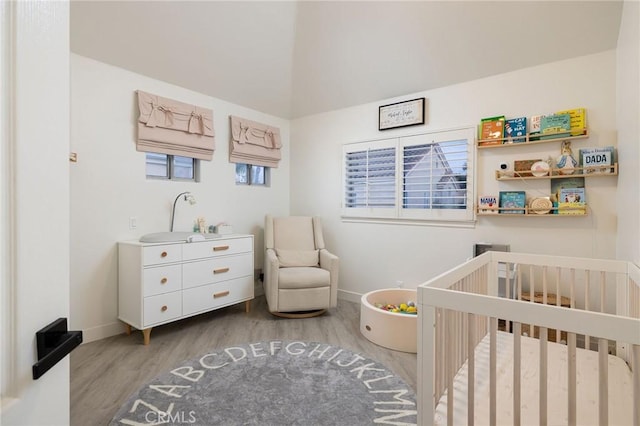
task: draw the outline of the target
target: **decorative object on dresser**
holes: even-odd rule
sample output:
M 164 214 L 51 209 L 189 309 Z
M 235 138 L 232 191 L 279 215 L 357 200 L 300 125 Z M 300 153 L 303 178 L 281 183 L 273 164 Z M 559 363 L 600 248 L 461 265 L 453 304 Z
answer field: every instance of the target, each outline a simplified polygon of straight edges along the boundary
M 145 345 L 149 344 L 152 327 L 245 301 L 247 313 L 250 307 L 250 300 L 254 298 L 253 235 L 236 235 L 190 242 L 186 240 L 158 243 L 146 243 L 138 241 L 126 241 L 118 243 L 119 270 L 118 277 L 118 318 L 125 323 L 127 334 L 131 334 L 131 327 L 142 330 Z
M 176 207 L 177 201 L 181 198 L 179 197 L 184 196 L 184 201 L 188 202 L 191 206 L 192 205 L 196 204 L 196 200 L 194 196 L 189 192 L 181 192 L 175 199 L 173 205 L 171 216 L 170 232 L 174 232 L 174 224 Z
M 328 309 L 337 306 L 339 258 L 328 251 L 324 242 L 321 219 L 317 217 L 300 216 L 276 217 L 265 215 L 265 238 L 264 287 L 269 311 L 274 315 L 289 318 L 303 318 L 321 315 Z

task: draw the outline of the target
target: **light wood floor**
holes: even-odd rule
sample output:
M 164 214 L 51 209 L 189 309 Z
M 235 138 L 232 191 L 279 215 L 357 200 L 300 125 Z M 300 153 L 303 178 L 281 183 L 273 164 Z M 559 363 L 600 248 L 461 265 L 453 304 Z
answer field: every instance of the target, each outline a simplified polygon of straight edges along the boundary
M 136 331 L 129 336 L 123 334 L 80 346 L 71 353 L 71 425 L 107 425 L 118 409 L 130 395 L 156 376 L 167 371 L 185 361 L 207 353 L 212 350 L 245 343 L 273 340 L 296 340 L 321 342 L 341 347 L 381 363 L 400 377 L 416 391 L 417 365 L 417 355 L 389 350 L 374 344 L 361 335 L 359 328 L 360 304 L 339 300 L 338 307 L 320 317 L 303 319 L 286 319 L 274 317 L 267 312 L 265 298 L 261 296 L 252 301 L 250 314 L 244 313 L 244 303 L 152 329 L 150 345 L 144 347 L 141 332 Z

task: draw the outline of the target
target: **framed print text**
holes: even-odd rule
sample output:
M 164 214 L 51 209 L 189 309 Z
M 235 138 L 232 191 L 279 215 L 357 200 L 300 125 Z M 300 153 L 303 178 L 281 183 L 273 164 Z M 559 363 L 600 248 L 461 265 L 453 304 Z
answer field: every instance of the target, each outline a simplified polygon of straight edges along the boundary
M 425 97 L 412 100 L 385 105 L 379 107 L 379 131 L 400 127 L 424 124 L 425 120 Z

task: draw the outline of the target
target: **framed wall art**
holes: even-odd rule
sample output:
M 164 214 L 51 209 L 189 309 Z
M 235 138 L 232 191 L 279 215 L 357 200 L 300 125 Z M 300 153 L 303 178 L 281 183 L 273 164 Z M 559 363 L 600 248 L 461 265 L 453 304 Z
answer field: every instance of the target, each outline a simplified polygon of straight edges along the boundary
M 379 131 L 401 127 L 425 124 L 425 98 L 416 99 L 385 105 L 379 107 Z

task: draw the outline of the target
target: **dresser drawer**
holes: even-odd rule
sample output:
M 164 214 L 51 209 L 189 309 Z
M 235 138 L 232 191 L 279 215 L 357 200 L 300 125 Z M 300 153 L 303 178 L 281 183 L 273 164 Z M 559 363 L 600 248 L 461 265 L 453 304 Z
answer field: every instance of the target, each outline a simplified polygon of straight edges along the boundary
M 174 244 L 170 245 L 161 245 L 147 246 L 143 248 L 143 264 L 144 266 L 177 262 L 182 261 L 182 251 L 181 244 Z
M 182 316 L 182 292 L 178 291 L 178 292 L 169 293 L 152 296 L 144 298 L 143 316 L 144 320 L 144 328 L 149 327 L 155 324 L 166 322 L 178 318 Z
M 148 267 L 143 270 L 143 292 L 144 297 L 180 290 L 182 287 L 182 266 L 178 264 L 179 265 L 174 265 L 155 267 Z
M 254 284 L 252 275 L 240 278 L 189 289 L 183 291 L 183 309 L 184 315 L 189 315 L 217 308 L 253 298 L 254 292 Z
M 183 288 L 189 288 L 236 278 L 249 275 L 253 277 L 253 257 L 252 252 L 238 255 L 218 257 L 206 260 L 184 263 L 183 266 L 182 276 Z
M 227 239 L 204 241 L 205 242 L 188 243 L 183 245 L 183 260 L 188 260 L 206 258 L 214 256 L 221 256 L 239 253 L 249 252 L 253 251 L 253 238 L 236 238 L 234 239 Z

